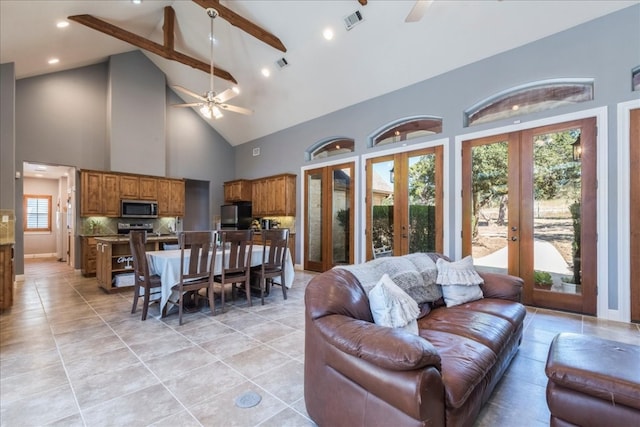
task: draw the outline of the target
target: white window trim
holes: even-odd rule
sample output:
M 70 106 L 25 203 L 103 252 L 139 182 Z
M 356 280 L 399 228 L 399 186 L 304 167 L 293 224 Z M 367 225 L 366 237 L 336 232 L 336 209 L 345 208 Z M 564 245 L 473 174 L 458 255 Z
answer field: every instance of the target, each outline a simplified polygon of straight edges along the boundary
M 629 197 L 630 183 L 630 110 L 640 108 L 640 100 L 633 100 L 617 104 L 617 133 L 618 137 L 617 156 L 617 173 L 618 205 L 617 209 L 618 217 L 617 262 L 618 278 L 618 320 L 630 323 L 631 318 L 630 305 L 631 283 L 629 258 L 630 260 L 630 201 Z
M 621 320 L 620 310 L 610 310 L 608 294 L 610 285 L 608 275 L 609 270 L 608 249 L 608 189 L 606 184 L 608 180 L 608 116 L 607 107 L 599 107 L 590 109 L 532 121 L 522 122 L 516 119 L 513 124 L 496 128 L 462 134 L 455 137 L 455 152 L 454 165 L 455 175 L 454 202 L 455 224 L 454 233 L 456 241 L 455 250 L 455 259 L 461 258 L 462 252 L 462 239 L 461 235 L 462 223 L 462 156 L 461 152 L 463 140 L 475 139 L 495 135 L 592 117 L 596 117 L 597 133 L 597 181 L 602 184 L 597 189 L 597 276 L 597 317 L 612 320 Z M 618 291 L 619 302 L 621 296 Z

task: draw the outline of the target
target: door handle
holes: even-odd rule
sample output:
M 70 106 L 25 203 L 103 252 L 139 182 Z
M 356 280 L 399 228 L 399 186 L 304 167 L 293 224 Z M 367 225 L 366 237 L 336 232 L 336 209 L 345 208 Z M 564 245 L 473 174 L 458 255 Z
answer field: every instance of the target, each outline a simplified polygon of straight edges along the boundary
M 516 241 L 519 239 L 515 236 L 512 236 L 511 239 L 511 241 Z
M 517 231 L 518 229 L 518 227 L 516 226 L 512 226 L 511 229 L 513 231 Z

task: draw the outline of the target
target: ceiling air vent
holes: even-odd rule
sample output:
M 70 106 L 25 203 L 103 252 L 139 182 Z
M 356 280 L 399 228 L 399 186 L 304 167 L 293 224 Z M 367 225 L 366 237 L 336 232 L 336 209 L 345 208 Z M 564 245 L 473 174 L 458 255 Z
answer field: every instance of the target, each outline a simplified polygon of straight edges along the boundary
M 352 29 L 355 25 L 359 23 L 364 19 L 360 11 L 357 11 L 345 17 L 344 18 L 345 25 L 347 30 L 348 30 Z
M 276 63 L 280 69 L 282 69 L 289 65 L 288 61 L 283 57 L 276 61 Z

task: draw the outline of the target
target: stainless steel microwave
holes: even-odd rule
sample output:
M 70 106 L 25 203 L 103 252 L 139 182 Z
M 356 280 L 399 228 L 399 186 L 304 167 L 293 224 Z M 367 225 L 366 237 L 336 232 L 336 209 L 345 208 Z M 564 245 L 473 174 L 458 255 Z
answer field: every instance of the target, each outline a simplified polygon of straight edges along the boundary
M 121 217 L 130 218 L 158 218 L 158 205 L 157 201 L 131 200 L 121 200 Z

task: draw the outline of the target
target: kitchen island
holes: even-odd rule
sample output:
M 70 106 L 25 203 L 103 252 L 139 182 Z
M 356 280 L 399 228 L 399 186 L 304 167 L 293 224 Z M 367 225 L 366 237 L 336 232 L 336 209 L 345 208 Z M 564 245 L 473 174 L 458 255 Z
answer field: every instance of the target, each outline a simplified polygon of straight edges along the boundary
M 96 241 L 96 276 L 99 286 L 106 291 L 110 293 L 129 289 L 134 285 L 133 266 L 133 258 L 130 248 L 128 235 L 108 235 L 91 237 Z M 146 251 L 156 251 L 164 249 L 164 244 L 177 244 L 178 240 L 176 234 L 158 235 L 149 233 L 147 237 Z

